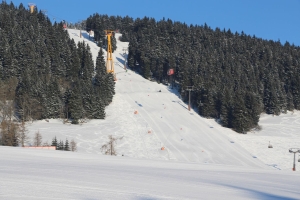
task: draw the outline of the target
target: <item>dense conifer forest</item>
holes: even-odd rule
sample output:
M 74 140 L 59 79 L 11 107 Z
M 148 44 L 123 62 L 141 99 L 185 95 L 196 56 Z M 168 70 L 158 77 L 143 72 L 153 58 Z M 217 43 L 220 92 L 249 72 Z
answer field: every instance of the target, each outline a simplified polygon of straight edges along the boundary
M 188 102 L 188 95 L 187 86 L 193 86 L 191 97 L 192 106 L 197 110 L 201 116 L 215 118 L 221 124 L 238 132 L 243 133 L 257 127 L 260 114 L 264 112 L 269 114 L 278 115 L 289 110 L 300 109 L 300 78 L 299 74 L 300 68 L 300 48 L 287 42 L 283 46 L 280 41 L 265 40 L 243 33 L 234 33 L 229 30 L 211 29 L 207 24 L 201 25 L 188 25 L 184 23 L 163 19 L 159 21 L 148 17 L 134 19 L 129 17 L 112 16 L 93 14 L 86 21 L 86 30 L 95 29 L 95 40 L 101 43 L 104 37 L 101 33 L 105 29 L 117 29 L 123 34 L 120 40 L 129 42 L 128 65 L 147 79 L 153 79 L 160 83 L 170 84 L 178 89 L 183 100 Z M 167 75 L 168 69 L 174 69 L 175 73 L 172 77 Z
M 0 5 L 0 111 L 1 133 L 0 142 L 4 145 L 17 145 L 16 137 L 17 131 L 17 125 L 12 121 L 22 121 L 51 118 L 59 118 L 70 119 L 74 124 L 78 123 L 80 119 L 105 119 L 105 108 L 112 100 L 114 93 L 114 85 L 113 74 L 106 74 L 106 68 L 102 50 L 100 49 L 95 67 L 89 46 L 84 43 L 75 44 L 74 40 L 69 38 L 67 31 L 63 29 L 63 23 L 56 23 L 52 24 L 48 17 L 37 9 L 33 14 L 21 4 L 17 7 L 13 3 L 7 4 L 4 0 Z

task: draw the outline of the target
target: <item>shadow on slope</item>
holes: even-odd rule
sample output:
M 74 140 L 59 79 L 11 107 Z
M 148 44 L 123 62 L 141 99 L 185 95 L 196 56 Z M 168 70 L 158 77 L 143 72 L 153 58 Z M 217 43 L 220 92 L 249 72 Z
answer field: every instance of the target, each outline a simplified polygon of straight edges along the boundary
M 86 39 L 91 41 L 92 43 L 94 41 L 93 37 L 90 37 L 88 33 L 84 31 L 81 31 L 81 33 L 82 37 Z
M 118 57 L 115 58 L 118 60 L 119 64 L 120 62 L 124 67 L 125 61 L 125 60 Z
M 223 184 L 219 184 L 226 187 L 232 188 L 236 190 L 241 190 L 246 192 L 250 194 L 253 199 L 257 199 L 272 200 L 296 200 L 296 198 L 292 198 L 279 195 L 277 195 L 265 192 L 259 191 L 253 189 L 240 187 L 236 186 L 229 185 Z M 299 192 L 294 192 L 295 194 L 300 195 Z

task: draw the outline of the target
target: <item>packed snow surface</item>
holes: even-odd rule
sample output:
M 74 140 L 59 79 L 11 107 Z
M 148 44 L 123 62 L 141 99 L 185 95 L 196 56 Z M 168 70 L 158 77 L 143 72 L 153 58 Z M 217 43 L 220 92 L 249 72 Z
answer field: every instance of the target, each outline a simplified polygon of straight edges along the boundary
M 187 162 L 163 161 L 99 155 L 48 150 L 25 149 L 13 147 L 0 147 L 0 178 L 0 199 L 31 200 L 35 199 L 60 200 L 72 199 L 87 200 L 105 199 L 122 200 L 130 199 L 139 200 L 168 199 L 172 200 L 195 199 L 271 199 L 300 199 L 299 184 L 300 174 L 289 171 L 272 170 L 238 166 L 214 164 L 203 164 Z
M 124 64 L 127 54 L 128 43 L 117 40 L 117 49 L 114 53 L 115 70 L 117 79 L 116 84 L 116 93 L 111 104 L 106 109 L 106 120 L 89 120 L 80 125 L 64 124 L 62 120 L 56 119 L 44 120 L 26 124 L 31 138 L 30 145 L 35 132 L 40 131 L 44 142 L 50 143 L 54 137 L 62 141 L 74 139 L 78 146 L 78 153 L 68 152 L 1 147 L 0 152 L 0 199 L 124 199 L 300 199 L 300 193 L 296 187 L 300 182 L 300 173 L 291 171 L 293 164 L 293 155 L 288 152 L 289 148 L 300 147 L 300 111 L 292 112 L 278 116 L 273 116 L 262 114 L 259 123 L 263 130 L 250 132 L 246 134 L 239 134 L 227 128 L 222 127 L 213 119 L 202 118 L 194 110 L 188 111 L 186 103 L 181 100 L 175 89 L 145 79 L 140 75 L 129 69 L 125 71 Z M 99 48 L 83 30 L 81 38 L 79 31 L 68 29 L 69 34 L 76 42 L 83 41 L 89 44 L 95 61 Z M 101 146 L 108 142 L 108 135 L 118 138 L 116 148 L 118 156 L 114 157 L 102 155 Z M 269 142 L 274 148 L 268 148 Z M 116 32 L 116 39 L 121 35 Z

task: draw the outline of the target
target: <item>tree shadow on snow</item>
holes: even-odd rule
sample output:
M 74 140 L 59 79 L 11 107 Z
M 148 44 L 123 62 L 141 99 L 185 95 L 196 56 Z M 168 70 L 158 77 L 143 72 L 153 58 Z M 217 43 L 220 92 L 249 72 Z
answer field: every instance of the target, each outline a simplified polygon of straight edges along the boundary
M 187 110 L 188 110 L 188 109 L 187 105 L 180 101 L 181 100 L 177 101 L 174 101 L 174 100 L 171 102 L 177 103 Z
M 90 37 L 88 33 L 84 32 L 80 32 L 82 33 L 82 37 L 88 40 L 93 41 L 93 37 Z
M 124 55 L 124 53 L 118 53 L 125 59 L 127 56 L 127 54 Z
M 134 199 L 138 200 L 157 200 L 160 198 L 148 197 L 139 197 Z
M 115 58 L 119 61 L 117 62 L 120 62 L 124 67 L 125 61 L 125 60 L 118 57 Z

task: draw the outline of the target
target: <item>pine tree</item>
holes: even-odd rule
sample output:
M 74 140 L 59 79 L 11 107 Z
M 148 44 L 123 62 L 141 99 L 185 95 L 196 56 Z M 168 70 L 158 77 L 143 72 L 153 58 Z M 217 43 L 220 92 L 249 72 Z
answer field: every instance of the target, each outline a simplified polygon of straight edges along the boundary
M 80 61 L 78 53 L 76 47 L 76 45 L 73 39 L 69 41 L 69 43 L 71 55 L 70 58 L 70 65 L 68 65 L 66 70 L 67 74 L 67 79 L 74 82 L 79 78 L 80 70 Z
M 105 111 L 103 103 L 101 97 L 101 93 L 99 96 L 99 94 L 96 96 L 98 97 L 94 96 L 92 101 L 94 102 L 92 108 L 92 118 L 97 119 L 104 119 L 105 117 Z M 96 94 L 98 93 L 96 92 L 95 92 Z
M 144 78 L 148 79 L 150 76 L 150 62 L 148 58 L 146 57 L 145 56 L 143 52 L 142 51 L 141 60 L 141 67 L 143 71 L 143 74 Z
M 70 151 L 68 139 L 66 139 L 64 149 L 64 151 Z
M 61 143 L 59 141 L 57 144 L 56 150 L 61 150 Z
M 55 138 L 53 138 L 51 146 L 55 146 L 57 151 L 58 149 L 58 145 L 57 140 L 55 135 Z
M 114 78 L 112 74 L 106 72 L 106 68 L 102 49 L 99 50 L 96 62 L 96 74 L 94 78 L 95 94 L 95 98 L 100 99 L 101 99 L 101 103 L 97 103 L 98 108 L 108 105 L 112 100 L 113 96 L 115 93 L 115 87 Z M 104 117 L 103 116 L 104 112 L 102 112 L 103 108 L 102 108 L 98 111 L 101 112 L 96 115 L 100 118 Z
M 222 94 L 221 95 L 219 103 L 222 104 L 218 107 L 220 107 L 220 116 L 221 124 L 226 127 L 231 127 L 229 126 L 230 116 L 230 110 L 231 106 L 230 105 L 232 100 L 231 99 L 228 89 L 225 89 L 224 93 Z
M 244 101 L 240 95 L 237 95 L 236 97 L 236 101 L 235 101 L 233 110 L 232 115 L 232 120 L 231 125 L 232 123 L 232 128 L 236 131 L 240 133 L 247 133 L 245 132 L 249 130 L 249 118 L 247 118 L 248 113 L 244 105 Z
M 59 150 L 62 150 L 63 152 L 64 148 L 64 143 L 65 142 L 61 141 L 59 143 Z
M 80 119 L 83 117 L 83 111 L 82 98 L 81 91 L 79 87 L 79 83 L 76 83 L 73 90 L 70 93 L 70 95 L 67 101 L 68 101 L 68 110 L 70 114 L 69 116 L 71 117 L 73 125 L 74 124 L 78 124 Z
M 101 78 L 107 74 L 106 70 L 106 66 L 104 58 L 104 53 L 101 47 L 98 53 L 98 55 L 96 59 L 96 65 L 95 70 L 96 68 L 95 73 L 96 71 L 95 79 L 95 83 L 99 85 L 100 85 L 100 82 Z
M 4 79 L 1 77 L 3 77 L 2 73 L 3 75 L 3 67 L 1 59 L 0 62 L 0 80 Z

